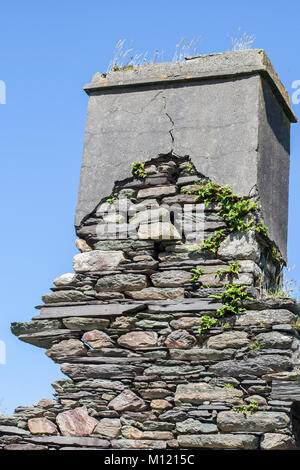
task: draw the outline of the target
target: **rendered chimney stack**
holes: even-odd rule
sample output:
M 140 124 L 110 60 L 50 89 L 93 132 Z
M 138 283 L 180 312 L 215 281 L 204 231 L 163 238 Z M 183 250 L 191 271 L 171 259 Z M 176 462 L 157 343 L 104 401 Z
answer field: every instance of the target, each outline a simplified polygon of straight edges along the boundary
M 180 157 L 189 156 L 199 171 L 220 185 L 229 185 L 233 191 L 243 196 L 257 195 L 261 203 L 265 224 L 269 227 L 271 237 L 276 243 L 286 260 L 288 206 L 290 134 L 290 123 L 296 121 L 289 99 L 264 50 L 247 50 L 199 56 L 182 63 L 164 63 L 140 67 L 136 69 L 101 75 L 97 73 L 90 84 L 85 86 L 89 101 L 82 169 L 75 225 L 79 226 L 83 218 L 94 209 L 100 199 L 111 192 L 114 181 L 123 179 L 131 174 L 131 163 L 137 160 L 144 162 L 162 154 L 172 153 Z

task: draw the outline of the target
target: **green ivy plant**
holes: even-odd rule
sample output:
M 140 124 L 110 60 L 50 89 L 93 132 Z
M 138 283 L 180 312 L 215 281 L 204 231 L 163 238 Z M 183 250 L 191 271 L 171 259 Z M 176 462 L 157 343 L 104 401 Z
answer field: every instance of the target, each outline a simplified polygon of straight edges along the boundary
M 259 410 L 259 404 L 253 399 L 252 399 L 249 404 L 248 406 L 243 405 L 243 406 L 238 407 L 234 407 L 233 406 L 232 411 L 238 412 L 241 412 L 246 415 L 249 412 L 253 413 Z
M 269 230 L 268 227 L 267 227 L 262 223 L 260 223 L 255 226 L 255 230 L 259 233 L 265 236 L 266 238 L 269 234 Z
M 141 178 L 146 178 L 147 174 L 145 170 L 145 161 L 144 163 L 138 162 L 133 162 L 132 164 L 132 168 L 133 174 Z
M 198 331 L 200 334 L 214 326 L 219 325 L 220 321 L 207 315 L 203 315 L 201 318 L 201 325 Z
M 253 350 L 260 350 L 261 348 L 261 346 L 259 342 L 257 341 L 255 342 L 249 347 Z
M 228 389 L 234 389 L 235 388 L 233 384 L 229 383 L 225 383 L 223 386 L 223 388 Z
M 110 204 L 113 204 L 115 202 L 115 198 L 113 197 L 109 197 L 111 198 L 107 198 L 106 201 L 107 202 Z
M 234 261 L 236 262 L 229 263 L 229 267 L 227 268 L 220 268 L 220 269 L 216 271 L 216 275 L 223 276 L 221 275 L 238 276 L 239 273 L 240 261 Z
M 237 315 L 245 311 L 245 308 L 241 307 L 242 302 L 246 300 L 252 300 L 254 299 L 245 292 L 246 286 L 234 283 L 232 284 L 225 284 L 225 289 L 222 293 L 217 295 L 212 294 L 208 297 L 220 300 L 224 304 L 221 308 L 217 310 L 217 316 L 222 317 L 226 315 Z
M 224 229 L 219 229 L 221 230 L 218 230 L 211 236 L 202 242 L 202 248 L 206 250 L 210 251 L 215 254 L 221 243 L 226 237 L 226 233 Z
M 224 240 L 229 233 L 234 232 L 241 232 L 250 229 L 254 227 L 257 232 L 267 235 L 268 233 L 268 229 L 262 222 L 257 223 L 254 216 L 258 209 L 258 202 L 251 202 L 250 198 L 246 197 L 242 197 L 232 192 L 228 186 L 220 186 L 216 183 L 212 182 L 208 182 L 200 187 L 197 191 L 188 191 L 189 194 L 196 194 L 194 202 L 201 201 L 207 206 L 211 204 L 217 204 L 221 206 L 217 214 L 225 220 L 228 229 L 217 230 L 214 235 L 206 239 L 202 244 L 202 248 L 215 253 L 223 240 Z
M 192 282 L 194 283 L 198 281 L 200 276 L 204 273 L 204 269 L 202 268 L 197 268 L 199 269 L 194 268 L 192 270 L 191 268 L 191 273 L 193 273 L 193 275 L 191 279 L 191 283 Z

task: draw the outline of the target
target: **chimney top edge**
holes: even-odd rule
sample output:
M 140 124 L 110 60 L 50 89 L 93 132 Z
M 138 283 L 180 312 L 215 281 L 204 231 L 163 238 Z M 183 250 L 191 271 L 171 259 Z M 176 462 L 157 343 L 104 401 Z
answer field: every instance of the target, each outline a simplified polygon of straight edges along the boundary
M 259 74 L 265 77 L 269 82 L 274 92 L 291 122 L 297 122 L 297 118 L 291 106 L 289 96 L 284 86 L 280 80 L 266 53 L 263 49 L 248 49 L 248 50 L 224 52 L 188 57 L 186 58 L 185 62 L 165 62 L 153 64 L 148 64 L 102 74 L 98 72 L 94 75 L 91 83 L 84 86 L 84 89 L 88 95 L 107 90 L 152 85 L 160 85 L 173 83 L 198 81 L 210 79 L 236 77 L 248 75 Z

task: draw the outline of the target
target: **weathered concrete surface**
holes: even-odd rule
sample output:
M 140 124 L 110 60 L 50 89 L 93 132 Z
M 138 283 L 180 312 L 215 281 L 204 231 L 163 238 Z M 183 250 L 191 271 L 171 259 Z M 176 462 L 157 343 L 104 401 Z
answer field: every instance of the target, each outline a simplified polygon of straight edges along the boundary
M 227 184 L 241 195 L 253 194 L 258 189 L 266 225 L 270 227 L 270 234 L 286 257 L 286 241 L 289 157 L 289 123 L 297 121 L 289 105 L 288 96 L 264 52 L 260 49 L 200 56 L 182 64 L 168 63 L 142 67 L 138 69 L 110 73 L 104 77 L 97 73 L 92 83 L 84 88 L 90 95 L 78 202 L 75 221 L 76 227 L 96 206 L 100 200 L 110 195 L 114 182 L 131 176 L 131 163 L 138 160 L 142 162 L 172 152 L 179 156 L 189 155 L 199 171 L 221 185 Z

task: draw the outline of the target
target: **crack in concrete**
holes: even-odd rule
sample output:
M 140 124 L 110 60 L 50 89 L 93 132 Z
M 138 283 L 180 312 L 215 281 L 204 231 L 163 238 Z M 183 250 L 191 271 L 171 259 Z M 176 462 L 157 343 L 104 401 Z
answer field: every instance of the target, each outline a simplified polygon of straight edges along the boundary
M 165 114 L 168 118 L 170 121 L 172 125 L 171 129 L 168 131 L 170 135 L 172 144 L 171 149 L 172 153 L 173 152 L 174 146 L 174 141 L 175 141 L 173 133 L 175 124 L 173 120 L 169 114 L 167 113 L 166 109 L 167 105 L 167 101 L 165 96 L 162 97 L 164 101 L 164 105 L 163 109 Z

